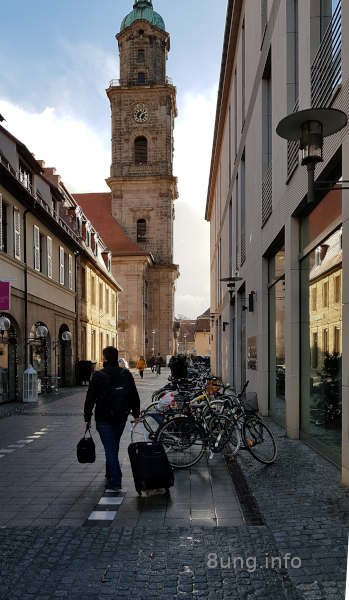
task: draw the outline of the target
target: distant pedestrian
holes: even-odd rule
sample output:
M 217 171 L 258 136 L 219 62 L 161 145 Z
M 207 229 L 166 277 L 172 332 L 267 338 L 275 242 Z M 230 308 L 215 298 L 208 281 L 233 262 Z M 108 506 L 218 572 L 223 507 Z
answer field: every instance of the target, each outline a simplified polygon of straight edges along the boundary
M 157 375 L 160 375 L 161 373 L 161 367 L 163 363 L 163 360 L 159 352 L 155 360 L 156 370 Z
M 149 361 L 149 365 L 151 369 L 152 372 L 155 372 L 156 368 L 155 362 L 155 358 L 156 357 L 152 356 Z
M 106 477 L 111 488 L 119 492 L 122 487 L 122 474 L 118 457 L 120 440 L 127 421 L 128 415 L 131 411 L 133 416 L 138 422 L 140 411 L 140 400 L 134 380 L 130 370 L 118 366 L 118 350 L 110 346 L 103 350 L 103 369 L 94 374 L 89 385 L 84 407 L 84 417 L 86 424 L 86 431 L 90 429 L 93 410 L 95 406 L 96 427 L 104 447 L 106 460 Z
M 138 369 L 140 377 L 143 379 L 143 377 L 144 371 L 147 365 L 146 366 L 146 362 L 143 356 L 142 357 L 141 355 L 136 364 L 136 369 Z

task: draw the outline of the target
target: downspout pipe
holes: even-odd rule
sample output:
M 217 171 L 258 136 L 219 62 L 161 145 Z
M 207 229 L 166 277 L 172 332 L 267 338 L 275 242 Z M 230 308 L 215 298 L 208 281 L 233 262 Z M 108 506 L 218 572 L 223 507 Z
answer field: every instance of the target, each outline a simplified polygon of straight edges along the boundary
M 23 237 L 24 247 L 23 251 L 24 267 L 24 338 L 23 342 L 24 346 L 24 371 L 28 365 L 28 326 L 28 276 L 27 253 L 27 213 L 31 212 L 30 209 L 26 209 L 23 214 Z
M 75 256 L 75 383 L 78 383 L 78 373 L 79 351 L 79 317 L 80 319 L 79 312 L 79 259 L 81 252 L 76 250 L 74 254 Z

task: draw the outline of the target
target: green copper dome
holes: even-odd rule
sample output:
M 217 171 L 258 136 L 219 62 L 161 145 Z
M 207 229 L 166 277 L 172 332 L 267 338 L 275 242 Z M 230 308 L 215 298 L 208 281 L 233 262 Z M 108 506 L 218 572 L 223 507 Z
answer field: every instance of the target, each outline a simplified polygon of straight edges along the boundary
M 120 31 L 122 31 L 126 28 L 133 24 L 136 20 L 145 20 L 160 29 L 165 30 L 165 25 L 164 21 L 160 15 L 153 10 L 152 1 L 150 0 L 138 0 L 134 2 L 133 11 L 126 16 L 122 21 Z

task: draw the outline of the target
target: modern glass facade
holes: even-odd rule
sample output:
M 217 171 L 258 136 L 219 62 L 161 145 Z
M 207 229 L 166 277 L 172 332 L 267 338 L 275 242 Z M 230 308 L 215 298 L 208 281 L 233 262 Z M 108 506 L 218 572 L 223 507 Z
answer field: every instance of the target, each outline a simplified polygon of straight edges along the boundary
M 284 268 L 285 250 L 283 246 L 279 251 L 270 258 L 269 263 L 269 271 L 268 275 L 269 281 L 269 410 L 272 417 L 283 426 L 285 426 L 285 374 L 286 370 L 285 359 L 285 337 L 284 333 L 285 323 L 285 277 Z
M 301 425 L 302 437 L 314 445 L 329 458 L 339 464 L 341 459 L 342 396 L 342 225 L 335 226 L 341 209 L 341 198 L 339 192 L 330 192 L 302 225 L 302 240 L 308 241 L 312 249 L 304 255 L 300 263 L 301 283 Z M 321 229 L 327 234 L 321 239 Z M 331 232 L 331 224 L 335 227 Z

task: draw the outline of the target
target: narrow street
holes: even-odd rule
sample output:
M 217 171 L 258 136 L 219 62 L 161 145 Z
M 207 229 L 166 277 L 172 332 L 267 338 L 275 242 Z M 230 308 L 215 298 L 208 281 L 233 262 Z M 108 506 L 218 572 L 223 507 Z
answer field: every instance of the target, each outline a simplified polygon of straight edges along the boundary
M 162 496 L 139 498 L 134 488 L 127 452 L 130 436 L 129 427 L 124 433 L 121 450 L 124 494 L 105 492 L 104 455 L 97 432 L 93 432 L 98 457 L 94 464 L 82 465 L 76 461 L 75 447 L 84 430 L 82 412 L 86 388 L 76 388 L 54 398 L 40 401 L 38 406 L 17 406 L 23 412 L 0 418 L 0 496 L 1 500 L 0 531 L 1 563 L 0 600 L 41 600 L 55 598 L 88 599 L 127 598 L 207 598 L 344 599 L 347 527 L 349 520 L 348 491 L 340 487 L 338 470 L 302 444 L 284 439 L 282 430 L 275 427 L 280 453 L 279 460 L 267 469 L 240 452 L 239 465 L 245 476 L 241 482 L 235 467 L 229 469 L 223 456 L 203 460 L 193 469 L 176 473 L 176 481 L 169 498 Z M 143 381 L 135 374 L 143 405 L 149 402 L 152 392 L 166 381 L 169 372 L 164 371 L 159 377 L 147 370 Z M 9 406 L 2 405 L 2 415 L 9 411 Z

